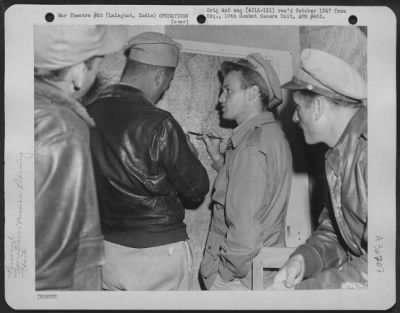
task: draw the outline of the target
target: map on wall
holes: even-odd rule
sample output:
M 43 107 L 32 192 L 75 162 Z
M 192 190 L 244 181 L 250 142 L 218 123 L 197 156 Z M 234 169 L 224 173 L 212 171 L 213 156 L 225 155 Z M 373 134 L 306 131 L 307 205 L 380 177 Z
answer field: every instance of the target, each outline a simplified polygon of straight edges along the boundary
M 223 61 L 230 61 L 254 52 L 258 52 L 271 62 L 283 83 L 291 79 L 292 71 L 291 55 L 287 52 L 268 51 L 264 50 L 260 51 L 244 47 L 229 46 L 185 41 L 180 41 L 183 47 L 179 64 L 176 70 L 174 79 L 171 83 L 170 87 L 156 106 L 172 113 L 185 132 L 192 131 L 202 133 L 210 131 L 223 138 L 222 145 L 223 150 L 232 132 L 232 128 L 221 122 L 217 106 L 221 87 L 221 79 L 219 75 L 220 66 Z M 186 216 L 185 221 L 187 225 L 193 256 L 193 274 L 192 289 L 199 289 L 197 278 L 198 269 L 201 261 L 211 215 L 209 194 L 199 208 L 192 210 L 186 210 Z M 106 57 L 99 72 L 99 78 L 87 101 L 91 102 L 102 89 L 106 86 L 119 81 L 125 62 L 124 54 L 120 53 Z M 215 170 L 211 168 L 211 163 L 203 142 L 191 136 L 192 142 L 198 150 L 200 160 L 207 170 L 212 185 L 216 176 Z

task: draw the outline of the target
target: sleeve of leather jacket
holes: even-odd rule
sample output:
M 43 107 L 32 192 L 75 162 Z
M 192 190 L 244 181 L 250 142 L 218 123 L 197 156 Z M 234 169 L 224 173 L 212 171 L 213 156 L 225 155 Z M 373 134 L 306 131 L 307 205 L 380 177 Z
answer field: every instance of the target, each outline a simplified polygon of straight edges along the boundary
M 326 206 L 322 211 L 319 220 L 319 225 L 312 235 L 304 245 L 299 246 L 293 254 L 299 254 L 303 255 L 305 262 L 305 278 L 312 276 L 330 267 L 337 267 L 346 260 L 346 254 L 338 240 L 330 215 L 329 209 Z
M 36 243 L 36 289 L 69 289 L 74 285 L 73 275 L 79 253 L 79 242 L 81 237 L 88 233 L 101 236 L 98 220 L 98 211 L 93 176 L 90 171 L 92 166 L 88 147 L 86 147 L 88 138 L 80 137 L 66 133 L 53 135 L 47 142 L 39 142 L 35 147 L 35 182 L 36 200 L 35 215 L 36 223 L 35 227 Z M 83 225 L 84 218 L 93 220 L 90 225 Z M 88 217 L 88 212 L 93 215 Z M 92 227 L 96 228 L 94 233 Z M 98 250 L 100 256 L 102 251 Z
M 333 225 L 331 214 L 333 214 L 328 208 L 324 208 L 320 217 L 320 224 L 317 229 L 306 243 L 298 248 L 294 254 L 302 254 L 305 260 L 305 278 L 312 276 L 322 271 L 332 268 L 338 268 L 348 261 L 348 257 L 343 247 L 336 234 L 339 230 Z M 365 144 L 363 150 L 358 159 L 354 170 L 354 174 L 353 182 L 358 190 L 355 196 L 365 195 L 366 199 L 368 177 L 367 176 L 368 161 L 367 158 L 367 148 Z M 358 223 L 352 227 L 362 227 L 364 232 L 362 238 L 358 238 L 365 243 L 359 243 L 360 246 L 367 246 L 368 237 L 367 233 L 368 229 L 367 224 L 367 206 L 365 200 L 361 200 L 364 196 L 361 196 L 360 201 L 354 208 L 354 214 L 358 216 Z
M 368 285 L 368 256 L 365 254 L 360 257 L 355 257 L 337 268 L 331 268 L 325 271 L 321 272 L 310 278 L 303 281 L 294 287 L 298 290 L 313 289 L 355 289 L 366 288 Z
M 242 278 L 246 276 L 250 269 L 252 261 L 262 247 L 262 233 L 268 230 L 262 229 L 261 221 L 264 208 L 264 200 L 268 191 L 268 185 L 266 172 L 269 173 L 264 154 L 260 153 L 256 147 L 251 146 L 239 152 L 234 161 L 230 175 L 230 186 L 227 192 L 226 199 L 226 221 L 228 228 L 225 238 L 221 245 L 219 269 L 218 270 L 221 277 L 224 281 L 230 281 L 236 278 Z M 271 230 L 270 237 L 276 236 L 276 232 Z
M 186 136 L 180 126 L 174 118 L 170 117 L 165 119 L 157 130 L 158 133 L 156 137 L 158 141 L 158 147 L 160 154 L 160 160 L 164 167 L 168 175 L 170 182 L 179 195 L 185 199 L 192 201 L 201 201 L 208 192 L 209 188 L 209 179 L 206 171 L 198 158 L 191 150 L 187 142 Z

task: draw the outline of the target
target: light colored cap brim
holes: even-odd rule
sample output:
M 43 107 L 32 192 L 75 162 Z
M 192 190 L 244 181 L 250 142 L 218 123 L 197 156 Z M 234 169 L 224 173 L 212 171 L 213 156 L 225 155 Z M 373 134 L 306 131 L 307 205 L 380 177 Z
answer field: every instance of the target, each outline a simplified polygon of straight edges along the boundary
M 301 56 L 301 64 L 299 72 L 296 74 L 297 78 L 308 83 L 317 88 L 319 88 L 353 99 L 362 100 L 367 98 L 367 90 L 365 82 L 358 72 L 349 64 L 342 59 L 324 51 L 313 49 L 303 49 Z
M 320 95 L 322 95 L 333 99 L 340 100 L 344 100 L 350 102 L 357 102 L 362 99 L 355 99 L 339 93 L 324 85 L 315 79 L 301 68 L 300 68 L 296 74 L 292 79 L 292 80 L 285 84 L 280 87 L 284 89 L 295 90 L 308 90 Z

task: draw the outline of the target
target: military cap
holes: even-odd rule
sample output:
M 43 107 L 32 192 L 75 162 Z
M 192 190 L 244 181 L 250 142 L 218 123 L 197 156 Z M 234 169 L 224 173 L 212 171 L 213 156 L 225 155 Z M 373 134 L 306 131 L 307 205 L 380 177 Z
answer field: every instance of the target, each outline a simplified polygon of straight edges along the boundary
M 244 59 L 240 59 L 236 62 L 232 62 L 228 61 L 222 63 L 221 67 L 223 72 L 227 72 L 228 68 L 232 66 L 232 64 L 248 68 L 260 74 L 263 79 L 268 90 L 269 97 L 269 101 L 268 108 L 272 109 L 282 103 L 282 95 L 280 86 L 280 82 L 277 74 L 269 61 L 264 59 L 259 53 L 254 53 L 249 55 Z
M 37 68 L 52 70 L 60 69 L 66 67 L 80 63 L 94 56 L 101 56 L 119 51 L 127 44 L 128 36 L 126 28 L 122 26 L 88 25 L 36 25 L 34 28 L 34 66 Z
M 314 49 L 304 49 L 301 54 L 300 61 L 300 65 L 299 69 L 290 82 L 283 85 L 282 88 L 297 90 L 309 90 L 321 95 L 341 100 L 354 101 L 364 101 L 367 97 L 367 91 L 365 82 L 357 71 L 347 63 L 341 59 L 326 52 Z
M 177 67 L 179 60 L 179 56 L 181 45 L 162 33 L 154 32 L 143 32 L 136 36 L 135 36 L 128 41 L 128 48 L 125 54 L 129 59 L 137 61 L 141 63 L 159 66 L 172 67 Z

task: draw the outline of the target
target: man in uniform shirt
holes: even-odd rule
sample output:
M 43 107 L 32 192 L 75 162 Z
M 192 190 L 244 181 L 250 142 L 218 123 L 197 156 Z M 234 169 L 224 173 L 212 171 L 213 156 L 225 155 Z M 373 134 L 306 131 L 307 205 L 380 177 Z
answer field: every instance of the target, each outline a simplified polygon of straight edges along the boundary
M 292 178 L 292 161 L 290 148 L 284 134 L 271 111 L 281 103 L 281 93 L 279 80 L 270 63 L 258 54 L 251 54 L 245 59 L 241 59 L 237 62 L 226 62 L 222 63 L 223 83 L 223 91 L 219 99 L 222 106 L 223 118 L 235 121 L 239 125 L 234 129 L 224 156 L 219 153 L 218 142 L 211 137 L 203 136 L 211 158 L 214 162 L 214 168 L 218 169 L 218 175 L 215 182 L 215 190 L 212 197 L 213 205 L 213 214 L 200 271 L 205 287 L 210 290 L 245 290 L 251 288 L 252 262 L 264 246 L 284 247 L 285 243 L 285 223 Z M 264 282 L 271 283 L 272 272 L 265 272 Z

